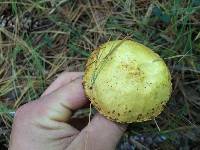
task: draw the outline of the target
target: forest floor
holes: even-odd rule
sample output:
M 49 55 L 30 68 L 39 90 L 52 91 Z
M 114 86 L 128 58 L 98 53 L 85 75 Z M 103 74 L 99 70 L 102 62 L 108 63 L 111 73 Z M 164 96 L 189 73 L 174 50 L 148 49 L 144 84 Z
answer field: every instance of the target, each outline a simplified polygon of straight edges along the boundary
M 23 104 L 38 98 L 47 86 L 55 79 L 56 75 L 64 71 L 84 71 L 85 62 L 92 51 L 101 44 L 109 40 L 122 39 L 127 38 L 132 39 L 151 48 L 162 57 L 168 66 L 172 75 L 173 88 L 172 95 L 164 111 L 154 120 L 141 123 L 130 124 L 127 131 L 122 138 L 117 148 L 118 150 L 147 149 L 166 149 L 170 150 L 181 149 L 200 149 L 200 130 L 199 126 L 200 120 L 200 17 L 200 0 L 156 0 L 154 1 L 146 0 L 56 0 L 52 1 L 48 0 L 16 0 L 6 1 L 0 0 L 0 150 L 8 149 L 9 136 L 15 110 Z M 87 118 L 89 110 L 85 109 L 81 111 Z

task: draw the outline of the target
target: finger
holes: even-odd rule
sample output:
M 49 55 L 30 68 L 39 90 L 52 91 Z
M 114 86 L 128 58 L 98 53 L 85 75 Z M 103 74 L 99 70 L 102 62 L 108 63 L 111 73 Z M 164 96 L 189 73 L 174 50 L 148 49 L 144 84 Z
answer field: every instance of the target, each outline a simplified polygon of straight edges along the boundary
M 81 132 L 77 137 L 72 143 L 69 148 L 70 149 L 72 149 L 76 147 L 78 149 L 80 149 L 84 147 L 88 150 L 94 150 L 92 149 L 99 150 L 103 150 L 101 149 L 108 150 L 114 150 L 119 140 L 126 129 L 126 126 L 124 125 L 118 124 L 113 122 L 98 114 L 92 120 Z
M 82 79 L 76 79 L 68 84 L 61 87 L 47 95 L 42 97 L 35 101 L 33 101 L 22 106 L 17 112 L 15 118 L 15 125 L 14 125 L 16 130 L 15 135 L 20 132 L 23 135 L 27 135 L 26 137 L 33 135 L 39 135 L 40 139 L 44 139 L 48 136 L 43 137 L 43 135 L 48 135 L 49 140 L 53 138 L 58 139 L 65 139 L 62 137 L 70 137 L 70 140 L 65 141 L 66 144 L 69 144 L 75 137 L 79 132 L 79 131 L 65 122 L 70 118 L 71 110 L 73 110 L 83 106 L 87 101 L 84 95 L 82 84 Z M 28 126 L 31 127 L 31 130 L 28 130 Z M 37 137 L 36 139 L 32 138 L 37 141 Z
M 83 88 L 82 85 L 82 81 L 81 79 L 77 79 L 59 88 L 53 92 L 43 97 L 39 100 L 41 104 L 41 107 L 39 113 L 43 113 L 51 119 L 54 120 L 62 122 L 64 122 L 68 121 L 71 115 L 71 110 L 75 110 L 81 107 L 87 103 L 87 100 L 84 94 Z
M 51 93 L 52 92 L 61 87 L 65 85 L 78 78 L 81 78 L 83 76 L 83 72 L 64 72 L 62 73 L 58 76 L 58 77 L 45 91 L 42 95 L 43 96 L 44 96 Z

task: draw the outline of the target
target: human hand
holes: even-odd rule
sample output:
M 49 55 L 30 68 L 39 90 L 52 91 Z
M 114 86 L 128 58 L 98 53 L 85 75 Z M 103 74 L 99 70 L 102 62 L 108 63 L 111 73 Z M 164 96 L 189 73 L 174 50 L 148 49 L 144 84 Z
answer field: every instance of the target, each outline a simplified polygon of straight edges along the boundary
M 39 99 L 21 106 L 17 111 L 15 117 L 12 129 L 10 141 L 10 145 L 9 150 L 83 150 L 111 150 L 115 149 L 117 143 L 125 130 L 124 126 L 113 122 L 107 119 L 99 114 L 95 115 L 89 124 L 81 131 L 78 130 L 66 122 L 70 121 L 69 120 L 73 110 L 75 110 L 83 106 L 87 103 L 82 86 L 82 73 L 75 73 L 77 72 L 70 73 L 65 72 L 58 77 L 47 89 Z

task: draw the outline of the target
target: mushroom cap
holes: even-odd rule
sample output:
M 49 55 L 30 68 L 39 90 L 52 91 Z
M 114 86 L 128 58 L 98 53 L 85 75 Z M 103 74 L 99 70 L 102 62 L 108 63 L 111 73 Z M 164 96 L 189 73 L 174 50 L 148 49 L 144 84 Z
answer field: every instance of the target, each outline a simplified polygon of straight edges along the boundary
M 150 120 L 160 114 L 169 99 L 172 90 L 172 86 L 170 73 L 166 65 L 160 56 L 145 46 L 134 41 L 128 40 L 117 40 L 115 41 L 110 41 L 102 45 L 98 49 L 94 50 L 88 60 L 83 80 L 83 84 L 86 96 L 88 97 L 91 102 L 100 113 L 108 118 L 117 122 L 125 123 L 140 122 Z

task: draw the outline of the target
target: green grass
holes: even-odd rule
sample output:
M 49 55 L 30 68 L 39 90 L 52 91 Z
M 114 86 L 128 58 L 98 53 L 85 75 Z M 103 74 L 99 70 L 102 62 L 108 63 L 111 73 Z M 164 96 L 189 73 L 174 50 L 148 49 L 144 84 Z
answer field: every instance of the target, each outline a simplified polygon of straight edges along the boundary
M 166 149 L 166 144 L 171 150 L 177 147 L 196 146 L 199 141 L 199 126 L 200 120 L 199 116 L 200 108 L 200 26 L 200 1 L 196 0 L 157 0 L 153 1 L 147 0 L 110 0 L 106 1 L 88 0 L 66 0 L 63 4 L 59 4 L 59 0 L 55 5 L 40 0 L 30 1 L 15 1 L 17 0 L 6 1 L 0 0 L 0 16 L 5 10 L 10 8 L 11 15 L 15 16 L 15 27 L 12 31 L 7 28 L 0 28 L 0 129 L 5 130 L 4 134 L 0 132 L 0 144 L 7 148 L 12 121 L 12 115 L 9 113 L 14 111 L 23 104 L 38 98 L 45 89 L 55 78 L 57 74 L 63 71 L 84 71 L 84 65 L 91 52 L 101 44 L 109 40 L 129 38 L 139 42 L 151 48 L 160 55 L 168 65 L 172 74 L 173 82 L 173 92 L 169 103 L 165 110 L 156 120 L 161 131 L 159 132 L 154 121 L 150 121 L 143 123 L 131 124 L 128 130 L 125 134 L 121 143 L 121 147 L 125 146 L 122 141 L 127 142 L 130 137 L 140 134 L 157 134 L 166 136 L 167 140 L 158 146 L 162 149 Z M 21 26 L 21 23 L 23 14 L 29 11 L 32 13 L 33 17 L 41 20 L 47 18 L 55 25 L 44 29 L 27 32 Z M 187 144 L 178 144 L 184 139 Z M 145 143 L 139 143 L 146 147 Z

